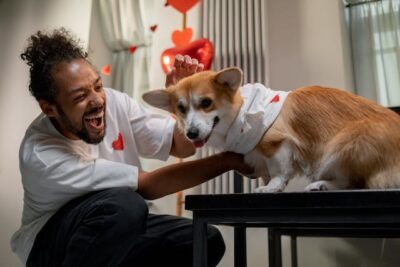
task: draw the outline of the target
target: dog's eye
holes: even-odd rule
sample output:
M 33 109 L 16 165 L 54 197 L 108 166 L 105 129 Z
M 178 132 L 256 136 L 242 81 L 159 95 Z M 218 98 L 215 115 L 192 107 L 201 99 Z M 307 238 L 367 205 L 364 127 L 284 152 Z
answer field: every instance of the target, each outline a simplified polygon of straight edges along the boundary
M 210 107 L 212 103 L 212 100 L 208 98 L 203 98 L 205 99 L 202 99 L 200 103 L 200 107 L 204 109 Z
M 182 112 L 180 113 L 185 114 L 186 110 L 186 109 L 183 104 L 178 104 L 177 108 L 179 112 Z

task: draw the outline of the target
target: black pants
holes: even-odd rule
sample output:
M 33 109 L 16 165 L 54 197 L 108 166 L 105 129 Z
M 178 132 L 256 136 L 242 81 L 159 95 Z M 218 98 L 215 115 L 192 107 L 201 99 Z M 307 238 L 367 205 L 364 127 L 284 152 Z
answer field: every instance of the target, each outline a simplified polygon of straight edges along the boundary
M 131 189 L 127 188 L 114 188 L 88 194 L 73 200 L 61 208 L 46 224 L 37 236 L 27 262 L 27 266 L 39 267 L 76 266 L 88 267 L 93 266 L 106 266 L 153 267 L 158 266 L 185 267 L 192 266 L 193 245 L 192 234 L 192 220 L 174 216 L 149 214 L 147 206 L 143 198 Z M 209 266 L 216 266 L 224 254 L 225 244 L 219 231 L 214 227 L 208 227 Z

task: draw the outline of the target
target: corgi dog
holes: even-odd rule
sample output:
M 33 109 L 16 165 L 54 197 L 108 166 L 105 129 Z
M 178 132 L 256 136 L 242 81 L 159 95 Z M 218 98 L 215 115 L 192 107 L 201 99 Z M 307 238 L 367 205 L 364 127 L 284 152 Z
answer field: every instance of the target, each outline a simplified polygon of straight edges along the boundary
M 149 91 L 143 95 L 144 101 L 153 106 L 170 112 L 176 115 L 178 126 L 198 148 L 206 144 L 222 151 L 231 151 L 244 154 L 246 163 L 253 167 L 255 171 L 250 177 L 263 177 L 265 185 L 257 188 L 256 192 L 281 192 L 292 178 L 302 176 L 311 180 L 304 190 L 309 191 L 370 188 L 392 188 L 400 186 L 400 116 L 394 112 L 371 101 L 342 90 L 317 86 L 304 87 L 287 92 L 271 90 L 260 84 L 247 84 L 242 87 L 243 73 L 239 68 L 232 67 L 217 72 L 205 71 L 183 79 L 169 88 Z

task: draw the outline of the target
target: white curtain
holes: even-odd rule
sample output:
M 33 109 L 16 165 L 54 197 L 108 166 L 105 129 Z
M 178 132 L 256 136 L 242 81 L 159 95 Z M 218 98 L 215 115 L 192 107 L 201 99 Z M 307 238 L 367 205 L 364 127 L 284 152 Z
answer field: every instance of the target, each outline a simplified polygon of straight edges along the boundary
M 353 61 L 354 69 L 356 93 L 365 97 L 372 99 L 385 106 L 400 106 L 400 4 L 400 0 L 383 0 L 379 1 L 363 0 L 347 0 L 351 39 Z
M 113 51 L 112 73 L 112 88 L 125 92 L 135 99 L 140 100 L 142 93 L 150 87 L 149 77 L 151 57 L 151 50 L 152 34 L 150 28 L 151 24 L 149 20 L 153 9 L 153 0 L 99 0 L 99 7 L 103 36 L 109 48 Z M 137 47 L 133 54 L 128 49 L 133 46 Z

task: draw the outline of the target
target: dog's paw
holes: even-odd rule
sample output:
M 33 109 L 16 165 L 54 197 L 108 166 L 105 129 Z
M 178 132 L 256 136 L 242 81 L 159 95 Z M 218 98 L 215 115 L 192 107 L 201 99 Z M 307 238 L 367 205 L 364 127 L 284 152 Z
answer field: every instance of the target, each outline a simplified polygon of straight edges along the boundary
M 285 189 L 287 182 L 287 180 L 281 177 L 274 177 L 269 181 L 267 185 L 258 187 L 255 191 L 257 193 L 270 193 L 281 192 Z
M 272 193 L 281 192 L 283 191 L 281 187 L 273 187 L 266 185 L 268 186 L 261 186 L 255 189 L 254 192 L 257 193 Z
M 335 189 L 335 188 L 330 182 L 326 181 L 317 181 L 315 182 L 314 182 L 305 187 L 305 191 L 326 191 Z

